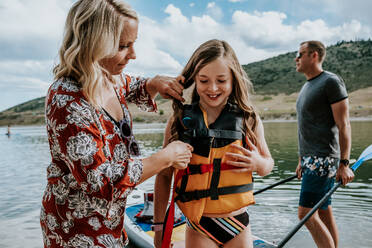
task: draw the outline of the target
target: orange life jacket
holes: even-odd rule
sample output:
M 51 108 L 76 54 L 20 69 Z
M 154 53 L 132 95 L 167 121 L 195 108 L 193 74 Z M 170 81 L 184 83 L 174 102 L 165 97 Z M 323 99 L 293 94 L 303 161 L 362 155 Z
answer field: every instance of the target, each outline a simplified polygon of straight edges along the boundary
M 190 163 L 186 169 L 182 170 L 177 170 L 175 174 L 174 191 L 174 199 L 179 207 L 187 218 L 194 222 L 198 223 L 203 214 L 223 214 L 231 212 L 254 203 L 252 173 L 250 172 L 241 172 L 242 168 L 229 165 L 225 163 L 227 159 L 225 157 L 225 152 L 239 152 L 230 145 L 235 144 L 242 146 L 246 136 L 242 129 L 243 112 L 235 105 L 227 103 L 220 115 L 213 124 L 208 125 L 206 112 L 201 109 L 197 103 L 190 105 L 185 105 L 183 117 L 183 123 L 186 129 L 182 128 L 178 131 L 180 140 L 191 144 L 194 148 L 194 151 Z

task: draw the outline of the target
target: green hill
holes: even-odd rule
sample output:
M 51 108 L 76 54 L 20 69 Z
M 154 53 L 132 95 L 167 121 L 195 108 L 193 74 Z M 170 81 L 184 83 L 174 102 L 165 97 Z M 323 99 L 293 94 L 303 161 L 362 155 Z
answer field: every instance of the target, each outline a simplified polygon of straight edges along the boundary
M 305 81 L 304 75 L 296 72 L 294 59 L 296 52 L 294 51 L 261 61 L 243 65 L 244 70 L 246 71 L 254 85 L 255 93 L 263 96 L 257 96 L 255 104 L 260 107 L 260 100 L 266 103 L 275 96 L 266 96 L 282 94 L 289 95 L 293 93 L 298 92 Z M 354 91 L 372 86 L 372 40 L 362 41 L 342 41 L 327 48 L 327 56 L 322 68 L 342 76 L 350 93 Z M 0 113 L 0 125 L 15 124 L 19 125 L 38 124 L 44 123 L 44 97 L 40 97 L 8 109 Z M 136 117 L 140 120 L 153 120 L 159 117 L 162 121 L 168 118 L 166 114 L 157 117 L 152 114 L 150 116 L 139 117 L 136 111 Z M 167 101 L 160 101 L 159 109 L 163 112 L 162 110 L 170 111 L 170 107 Z M 295 100 L 290 98 L 289 104 L 293 105 Z M 280 112 L 279 117 L 283 112 L 288 112 L 287 108 Z M 363 102 L 357 103 L 363 105 Z M 293 116 L 293 107 L 291 110 Z M 280 105 L 283 103 L 276 103 Z
M 44 111 L 45 97 L 40 97 L 15 106 L 4 111 L 0 113 L 0 126 L 9 124 L 14 125 L 24 125 L 41 124 L 45 123 L 44 118 Z
M 349 42 L 343 41 L 331 46 L 327 47 L 327 55 L 323 65 L 323 69 L 333 72 L 341 76 L 345 81 L 347 89 L 350 92 L 367 87 L 372 86 L 372 40 L 366 41 L 351 41 Z M 277 94 L 281 93 L 290 94 L 299 91 L 305 80 L 304 75 L 296 72 L 294 59 L 297 52 L 291 52 L 281 55 L 261 61 L 242 66 L 249 76 L 254 86 L 256 94 Z

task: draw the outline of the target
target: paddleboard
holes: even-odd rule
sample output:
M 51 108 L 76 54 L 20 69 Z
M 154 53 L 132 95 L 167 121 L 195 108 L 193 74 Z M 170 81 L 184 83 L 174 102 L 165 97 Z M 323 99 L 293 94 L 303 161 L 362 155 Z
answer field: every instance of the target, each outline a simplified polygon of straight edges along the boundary
M 137 247 L 146 248 L 154 248 L 153 241 L 154 233 L 151 229 L 151 224 L 140 221 L 135 217 L 144 207 L 144 193 L 142 190 L 136 189 L 128 197 L 124 223 L 125 229 L 127 233 L 131 243 L 135 244 Z M 174 244 L 174 248 L 178 248 L 185 247 L 184 243 L 185 235 L 185 231 L 186 225 L 184 221 L 182 223 L 174 227 L 172 235 L 172 243 Z M 254 248 L 275 248 L 276 246 L 269 242 L 259 238 L 260 237 L 253 236 L 254 240 Z

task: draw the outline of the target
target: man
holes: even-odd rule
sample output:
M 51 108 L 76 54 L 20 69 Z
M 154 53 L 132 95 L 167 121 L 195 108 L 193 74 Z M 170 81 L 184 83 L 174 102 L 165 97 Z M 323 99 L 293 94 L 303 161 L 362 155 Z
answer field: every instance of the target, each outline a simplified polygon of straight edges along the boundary
M 351 130 L 349 118 L 349 108 L 348 97 L 344 83 L 341 77 L 322 69 L 322 64 L 326 55 L 326 49 L 320 41 L 307 41 L 300 44 L 300 48 L 295 59 L 297 71 L 304 74 L 307 80 L 300 92 L 296 103 L 298 123 L 299 153 L 299 161 L 296 171 L 298 178 L 302 177 L 302 181 L 298 213 L 301 220 L 331 188 L 336 180 L 341 180 L 344 186 L 355 178 L 353 171 L 348 167 L 351 144 Z M 330 197 L 311 218 L 305 224 L 318 247 L 331 248 L 338 248 L 338 232 L 332 210 Z

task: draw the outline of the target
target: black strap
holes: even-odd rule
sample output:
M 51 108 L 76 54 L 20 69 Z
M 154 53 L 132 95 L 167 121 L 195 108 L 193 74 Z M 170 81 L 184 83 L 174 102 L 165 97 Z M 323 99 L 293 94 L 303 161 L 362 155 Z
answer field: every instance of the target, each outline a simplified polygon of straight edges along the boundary
M 212 200 L 218 200 L 218 186 L 220 178 L 221 159 L 214 159 L 213 162 L 213 171 L 210 186 L 210 196 Z
M 181 184 L 179 190 L 181 195 L 182 194 L 184 193 L 186 189 L 189 176 L 187 175 L 183 175 L 181 180 Z
M 206 138 L 204 137 L 212 138 L 216 138 L 231 139 L 240 140 L 242 137 L 242 133 L 238 131 L 230 130 L 210 129 L 203 129 L 199 130 L 195 129 L 188 129 L 184 131 L 184 135 L 195 138 Z
M 187 173 L 188 175 L 201 174 L 202 174 L 201 168 L 201 164 L 193 165 L 195 164 L 189 164 L 187 170 L 188 170 Z
M 210 129 L 208 131 L 208 137 L 220 138 L 229 139 L 233 139 L 238 140 L 242 139 L 242 133 L 238 131 L 228 130 Z
M 205 190 L 198 190 L 186 192 L 181 193 L 180 195 L 178 188 L 176 188 L 177 198 L 176 196 L 175 201 L 188 202 L 188 201 L 197 200 L 208 197 L 212 194 L 211 193 L 209 189 Z M 222 187 L 217 189 L 218 195 L 225 195 L 237 193 L 242 193 L 247 192 L 253 190 L 253 183 L 249 183 L 251 184 L 238 185 L 234 186 Z

